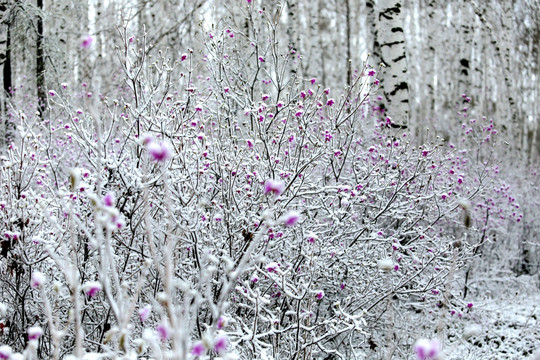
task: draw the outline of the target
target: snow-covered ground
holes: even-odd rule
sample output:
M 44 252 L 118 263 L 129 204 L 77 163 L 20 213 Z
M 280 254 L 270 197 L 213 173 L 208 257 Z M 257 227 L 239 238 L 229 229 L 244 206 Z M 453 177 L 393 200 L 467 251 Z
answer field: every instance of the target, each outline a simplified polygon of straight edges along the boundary
M 474 307 L 458 321 L 449 322 L 448 338 L 454 343 L 445 349 L 446 359 L 476 359 L 540 359 L 540 288 L 539 275 L 534 276 L 523 276 L 512 278 L 505 276 L 477 282 L 472 284 L 476 290 L 474 296 L 478 297 L 474 302 Z M 483 291 L 483 295 L 479 292 Z

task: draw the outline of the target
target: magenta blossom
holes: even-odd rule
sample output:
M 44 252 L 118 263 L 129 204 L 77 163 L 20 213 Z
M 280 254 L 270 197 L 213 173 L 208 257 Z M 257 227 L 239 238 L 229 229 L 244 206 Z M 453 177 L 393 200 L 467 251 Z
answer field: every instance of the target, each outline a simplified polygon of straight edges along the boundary
M 108 192 L 103 198 L 103 202 L 105 206 L 110 207 L 114 206 L 115 202 L 115 197 L 113 193 L 112 192 Z
M 0 359 L 10 359 L 12 355 L 12 349 L 10 346 L 6 345 L 2 345 L 1 347 L 0 345 Z
M 31 327 L 27 329 L 28 340 L 35 340 L 39 339 L 42 335 L 43 334 L 43 330 L 38 326 L 34 326 L 36 327 Z
M 276 262 L 272 262 L 266 266 L 266 270 L 271 273 L 276 273 L 279 266 Z
M 171 151 L 170 147 L 167 143 L 161 142 L 150 142 L 147 146 L 147 148 L 148 152 L 153 160 L 157 162 L 163 162 L 167 160 L 171 157 Z
M 168 326 L 165 322 L 163 322 L 158 325 L 157 324 L 156 330 L 158 335 L 162 342 L 164 342 L 168 339 L 170 334 L 170 330 Z
M 217 328 L 220 330 L 224 327 L 226 323 L 226 319 L 222 317 L 221 316 L 218 320 L 217 324 Z
M 294 211 L 290 211 L 282 217 L 282 221 L 286 227 L 291 227 L 297 224 L 297 223 L 300 219 L 300 215 L 298 212 Z
M 34 272 L 31 277 L 31 286 L 34 288 L 38 288 L 42 286 L 46 280 L 46 278 L 44 274 L 40 272 Z
M 219 354 L 220 354 L 227 350 L 228 345 L 228 341 L 226 336 L 222 335 L 217 338 L 216 339 L 214 343 L 214 350 Z
M 146 306 L 139 310 L 139 315 L 141 322 L 145 322 L 149 317 L 152 309 L 151 305 L 146 305 Z
M 196 357 L 200 357 L 204 355 L 206 349 L 205 348 L 204 344 L 200 341 L 199 341 L 192 345 L 192 347 L 191 354 Z
M 317 235 L 315 233 L 311 232 L 309 233 L 308 233 L 307 237 L 307 241 L 312 244 L 317 240 Z
M 84 290 L 86 295 L 90 297 L 93 297 L 97 295 L 102 289 L 102 287 L 100 283 L 96 281 L 90 281 L 92 282 L 87 282 L 84 286 Z
M 86 49 L 90 48 L 93 42 L 93 37 L 89 35 L 82 40 L 81 45 L 82 48 Z
M 265 183 L 264 190 L 265 195 L 272 193 L 276 196 L 274 197 L 278 197 L 284 192 L 285 188 L 285 185 L 283 181 L 277 180 L 268 179 Z
M 435 359 L 439 356 L 440 352 L 440 342 L 436 339 L 431 340 L 425 339 L 420 339 L 415 343 L 414 348 L 416 355 L 418 360 L 431 360 Z

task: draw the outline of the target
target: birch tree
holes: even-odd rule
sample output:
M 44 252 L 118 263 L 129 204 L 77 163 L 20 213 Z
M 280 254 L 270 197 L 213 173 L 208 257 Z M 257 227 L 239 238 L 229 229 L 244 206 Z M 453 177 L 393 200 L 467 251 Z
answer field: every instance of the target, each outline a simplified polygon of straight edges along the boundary
M 7 118 L 7 112 L 6 112 L 12 86 L 11 52 L 11 9 L 7 1 L 3 1 L 0 5 L 0 63 L 2 66 L 2 90 L 0 90 L 0 112 L 1 126 L 3 135 L 0 140 L 2 144 L 1 149 L 5 149 L 5 143 L 9 143 L 10 136 L 9 131 L 10 124 Z
M 380 50 L 380 59 L 386 68 L 383 76 L 382 87 L 385 100 L 386 114 L 392 117 L 392 122 L 398 126 L 404 126 L 408 124 L 409 112 L 409 87 L 407 79 L 407 60 L 405 44 L 405 39 L 403 26 L 404 22 L 404 9 L 401 0 L 379 0 L 376 5 L 376 26 L 377 30 L 376 35 L 376 41 Z

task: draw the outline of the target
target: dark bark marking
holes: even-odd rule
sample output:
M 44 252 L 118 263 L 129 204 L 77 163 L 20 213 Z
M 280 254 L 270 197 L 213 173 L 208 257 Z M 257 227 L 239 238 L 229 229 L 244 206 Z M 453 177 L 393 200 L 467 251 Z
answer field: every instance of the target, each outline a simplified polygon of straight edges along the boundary
M 390 93 L 391 96 L 394 96 L 398 91 L 403 90 L 408 90 L 408 86 L 407 82 L 401 82 L 401 83 L 395 86 L 395 87 Z

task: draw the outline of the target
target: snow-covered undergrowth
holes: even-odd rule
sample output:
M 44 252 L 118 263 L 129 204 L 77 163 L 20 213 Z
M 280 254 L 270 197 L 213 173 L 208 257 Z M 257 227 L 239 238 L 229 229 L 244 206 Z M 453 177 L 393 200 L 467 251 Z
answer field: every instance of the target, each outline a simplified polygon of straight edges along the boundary
M 299 79 L 294 70 L 298 60 L 294 50 L 278 46 L 272 26 L 265 28 L 265 12 L 248 16 L 257 32 L 248 36 L 232 25 L 208 34 L 206 54 L 189 51 L 170 61 L 165 53 L 150 62 L 145 41 L 133 41 L 126 27 L 121 63 L 128 86 L 113 94 L 96 94 L 65 84 L 49 91 L 47 114 L 40 120 L 22 105 L 11 112 L 17 131 L 0 167 L 0 225 L 3 230 L 2 248 L 0 358 L 94 359 L 283 358 L 297 359 L 408 358 L 414 356 L 413 345 L 421 338 L 439 338 L 444 351 L 475 351 L 468 341 L 485 341 L 492 350 L 494 338 L 479 340 L 489 322 L 490 298 L 478 295 L 475 276 L 478 260 L 510 223 L 522 223 L 524 214 L 501 178 L 497 162 L 498 136 L 493 121 L 457 116 L 459 139 L 454 145 L 435 138 L 419 146 L 407 132 L 393 130 L 392 121 L 377 105 L 377 70 L 367 64 L 357 71 L 350 87 L 329 90 L 313 79 Z

